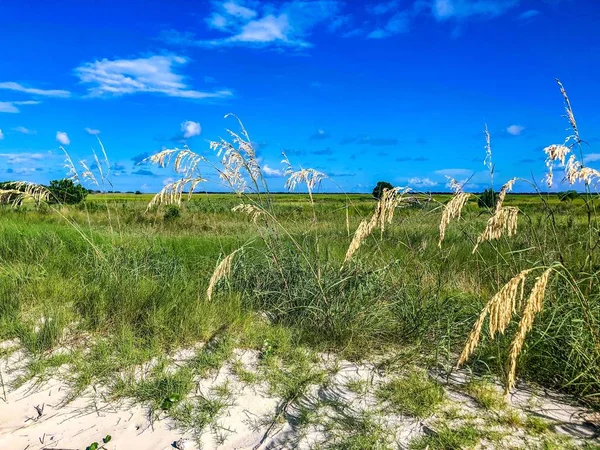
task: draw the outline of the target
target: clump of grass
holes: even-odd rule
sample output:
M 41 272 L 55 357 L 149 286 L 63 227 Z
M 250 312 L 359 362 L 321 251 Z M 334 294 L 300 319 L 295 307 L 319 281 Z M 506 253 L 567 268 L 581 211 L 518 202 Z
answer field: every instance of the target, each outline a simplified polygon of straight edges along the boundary
M 393 380 L 378 388 L 375 395 L 381 400 L 387 402 L 391 409 L 400 413 L 420 418 L 424 418 L 429 416 L 434 413 L 439 405 L 443 402 L 445 397 L 443 388 L 438 382 L 434 380 L 424 371 L 414 369 L 410 371 L 407 375 Z
M 346 386 L 350 391 L 360 395 L 364 395 L 368 392 L 369 386 L 369 381 L 358 378 L 356 379 L 352 379 L 347 382 Z
M 429 434 L 412 440 L 409 445 L 410 450 L 449 450 L 473 448 L 483 437 L 483 433 L 474 426 L 470 424 L 466 424 L 458 427 L 453 427 L 446 424 L 441 424 L 437 429 L 429 432 Z
M 543 418 L 531 415 L 528 415 L 524 425 L 526 430 L 530 433 L 535 434 L 541 434 L 545 433 L 550 430 L 552 424 Z
M 503 410 L 507 406 L 504 398 L 495 385 L 489 382 L 479 380 L 477 381 L 471 381 L 465 385 L 465 391 L 482 407 L 487 410 Z
M 390 450 L 393 448 L 391 440 L 391 433 L 385 429 L 381 422 L 374 418 L 373 415 L 367 412 L 363 412 L 357 416 L 347 415 L 341 424 L 340 436 L 333 437 L 334 442 L 326 447 L 333 450 L 364 450 L 368 449 L 379 450 Z
M 232 365 L 231 369 L 233 374 L 241 381 L 246 384 L 255 384 L 259 379 L 258 374 L 245 368 L 243 362 L 240 360 L 236 360 Z

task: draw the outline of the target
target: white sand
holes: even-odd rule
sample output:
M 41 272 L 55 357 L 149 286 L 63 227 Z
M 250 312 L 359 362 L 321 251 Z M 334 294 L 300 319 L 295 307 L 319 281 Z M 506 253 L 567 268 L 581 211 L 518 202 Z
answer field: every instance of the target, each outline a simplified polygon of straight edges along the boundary
M 252 449 L 261 443 L 266 431 L 271 431 L 259 448 L 308 448 L 310 444 L 326 442 L 332 435 L 331 428 L 326 430 L 324 424 L 335 423 L 337 413 L 331 408 L 324 405 L 341 402 L 354 413 L 377 410 L 377 403 L 372 393 L 362 395 L 350 391 L 345 385 L 351 380 L 368 381 L 373 386 L 384 381 L 384 376 L 376 373 L 371 366 L 338 361 L 338 370 L 325 386 L 311 386 L 308 395 L 289 407 L 281 420 L 272 427 L 272 420 L 282 400 L 270 396 L 266 385 L 245 385 L 232 374 L 231 364 L 227 364 L 217 373 L 198 382 L 196 391 L 189 396 L 190 402 L 197 396 L 211 397 L 212 388 L 227 382 L 231 393 L 230 404 L 214 423 L 198 434 L 178 428 L 172 420 L 167 418 L 151 421 L 146 407 L 126 401 L 106 401 L 101 387 L 90 387 L 82 395 L 70 402 L 64 402 L 69 391 L 66 383 L 58 376 L 41 383 L 30 381 L 17 389 L 8 388 L 25 364 L 23 354 L 18 351 L 0 361 L 0 369 L 5 391 L 0 387 L 0 450 L 66 449 L 84 449 L 94 441 L 101 443 L 103 436 L 112 435 L 112 440 L 104 446 L 107 450 L 146 449 L 166 450 L 172 447 L 177 440 L 186 450 L 199 449 Z M 527 389 L 520 389 L 512 402 L 522 410 L 554 420 L 557 430 L 579 439 L 592 437 L 594 429 L 584 423 L 592 417 L 588 411 L 569 405 L 561 398 L 551 398 L 547 395 L 537 396 Z M 425 423 L 412 418 L 383 414 L 378 419 L 390 433 L 397 445 L 406 445 L 413 438 L 422 434 Z M 448 395 L 454 404 L 468 413 L 476 409 L 472 400 L 454 388 L 464 382 L 458 375 L 448 386 Z M 298 426 L 300 406 L 318 410 L 321 418 L 320 425 Z M 238 350 L 235 355 L 250 369 L 256 362 L 256 352 Z M 175 359 L 183 361 L 194 352 L 182 350 Z M 5 348 L 10 344 L 0 343 Z M 519 435 L 514 433 L 518 443 Z

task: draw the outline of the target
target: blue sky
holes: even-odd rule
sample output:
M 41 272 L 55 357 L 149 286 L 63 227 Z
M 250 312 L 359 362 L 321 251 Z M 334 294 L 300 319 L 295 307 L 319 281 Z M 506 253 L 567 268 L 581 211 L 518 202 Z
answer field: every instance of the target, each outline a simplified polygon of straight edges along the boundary
M 210 157 L 208 141 L 225 135 L 225 127 L 238 128 L 235 120 L 223 118 L 230 111 L 241 118 L 254 141 L 272 190 L 282 190 L 281 151 L 285 150 L 293 163 L 322 170 L 332 178 L 321 186 L 326 191 L 368 192 L 379 179 L 425 191 L 446 191 L 446 174 L 459 180 L 470 179 L 469 189 L 480 190 L 490 183 L 484 164 L 484 123 L 491 132 L 497 186 L 513 176 L 542 179 L 544 172 L 543 146 L 562 142 L 567 134 L 562 98 L 553 78 L 560 77 L 570 96 L 583 140 L 588 142 L 586 162 L 600 161 L 600 32 L 600 4 L 595 0 L 394 0 L 389 1 L 301 0 L 263 2 L 246 0 L 164 2 L 155 0 L 46 2 L 30 0 L 5 0 L 0 11 L 0 28 L 3 42 L 0 69 L 0 180 L 23 179 L 42 183 L 66 175 L 61 143 L 74 158 L 92 162 L 92 149 L 98 150 L 95 133 L 102 139 L 114 167 L 114 189 L 156 192 L 174 173 L 137 162 L 149 154 L 186 143 L 194 150 Z M 218 184 L 207 184 L 205 190 L 220 190 Z M 530 187 L 522 183 L 516 190 L 530 191 Z

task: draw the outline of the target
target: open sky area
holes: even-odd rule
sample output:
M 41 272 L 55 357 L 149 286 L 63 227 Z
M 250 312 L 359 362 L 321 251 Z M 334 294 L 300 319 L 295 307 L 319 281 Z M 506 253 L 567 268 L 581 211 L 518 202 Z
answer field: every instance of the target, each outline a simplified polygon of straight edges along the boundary
M 272 190 L 283 190 L 281 152 L 285 150 L 292 163 L 324 171 L 332 180 L 323 182 L 322 191 L 369 192 L 378 179 L 424 191 L 446 191 L 446 176 L 469 181 L 469 190 L 479 190 L 489 185 L 489 175 L 483 161 L 485 155 L 483 130 L 486 123 L 491 134 L 496 186 L 515 176 L 541 181 L 545 171 L 543 147 L 563 142 L 568 133 L 562 97 L 554 80 L 559 77 L 568 91 L 583 140 L 586 163 L 600 164 L 600 31 L 600 1 L 594 0 L 420 0 L 363 1 L 353 0 L 226 1 L 88 0 L 5 0 L 0 7 L 0 34 L 3 43 L 0 70 L 0 180 L 24 180 L 47 183 L 66 174 L 61 144 L 75 159 L 93 163 L 92 149 L 99 150 L 96 135 L 100 137 L 112 162 L 114 189 L 155 192 L 175 175 L 168 169 L 160 169 L 139 161 L 162 149 L 189 145 L 191 149 L 210 157 L 209 141 L 225 135 L 225 128 L 239 129 L 236 120 L 223 117 L 232 112 L 243 121 L 255 145 Z M 211 192 L 223 188 L 215 182 L 204 187 Z M 558 175 L 553 190 L 566 189 Z M 521 182 L 515 190 L 532 191 L 531 186 Z

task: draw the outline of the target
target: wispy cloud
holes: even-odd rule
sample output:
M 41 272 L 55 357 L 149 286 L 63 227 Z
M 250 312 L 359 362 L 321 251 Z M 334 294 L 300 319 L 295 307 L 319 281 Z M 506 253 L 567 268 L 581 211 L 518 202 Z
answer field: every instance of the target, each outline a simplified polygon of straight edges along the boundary
M 206 20 L 208 27 L 221 34 L 227 35 L 211 39 L 199 39 L 193 33 L 170 30 L 163 33 L 162 38 L 171 44 L 209 47 L 232 46 L 293 47 L 304 48 L 313 45 L 306 39 L 311 31 L 317 26 L 335 18 L 344 6 L 340 0 L 291 0 L 278 5 L 255 2 L 233 1 L 213 1 L 214 11 Z
M 23 126 L 19 126 L 12 129 L 15 131 L 26 135 L 33 135 L 37 133 L 35 130 L 32 130 L 27 128 Z
M 70 144 L 70 140 L 66 132 L 58 131 L 57 131 L 56 135 L 56 139 L 60 144 L 64 145 L 68 145 Z
M 377 3 L 369 4 L 365 8 L 368 13 L 376 15 L 382 15 L 394 10 L 400 5 L 400 0 L 391 0 L 389 1 L 381 2 Z
M 3 140 L 4 139 L 4 135 L 2 129 L 0 129 L 0 140 Z
M 311 135 L 309 139 L 312 140 L 322 140 L 327 139 L 331 136 L 326 131 L 322 129 L 318 129 L 315 133 Z
M 8 90 L 26 93 L 32 95 L 54 97 L 68 97 L 72 94 L 68 91 L 64 90 L 50 89 L 50 90 L 28 87 L 22 85 L 16 82 L 0 82 L 0 89 Z
M 186 83 L 183 76 L 175 72 L 175 68 L 187 63 L 188 59 L 180 56 L 172 55 L 155 55 L 145 58 L 110 60 L 106 59 L 86 63 L 76 68 L 75 73 L 83 83 L 89 85 L 88 91 L 90 96 L 116 96 L 139 93 L 157 93 L 173 97 L 196 99 L 213 99 L 226 98 L 232 95 L 231 90 L 220 90 L 209 92 L 198 91 L 190 88 Z
M 540 13 L 540 11 L 532 9 L 519 14 L 518 18 L 522 20 L 525 20 L 530 19 L 539 15 Z
M 435 170 L 435 174 L 453 178 L 457 180 L 461 178 L 467 178 L 473 175 L 474 171 L 467 169 L 461 169 L 463 168 L 457 169 L 452 168 L 448 169 Z
M 368 34 L 367 33 L 367 38 L 372 39 L 380 39 L 389 37 L 408 32 L 411 18 L 409 13 L 401 10 L 389 18 L 383 26 L 377 28 Z
M 514 124 L 507 127 L 506 131 L 511 135 L 516 136 L 520 135 L 525 129 L 526 128 L 520 125 Z
M 96 135 L 100 134 L 100 130 L 96 129 L 92 129 L 92 128 L 87 127 L 83 130 L 85 130 L 85 132 L 91 135 Z
M 38 153 L 0 153 L 0 158 L 5 159 L 5 164 L 30 164 L 37 161 L 47 158 L 50 154 Z
M 436 186 L 438 183 L 434 181 L 427 177 L 423 178 L 413 177 L 408 180 L 408 185 L 420 188 Z
M 434 0 L 430 5 L 431 14 L 439 21 L 454 20 L 458 21 L 470 19 L 489 19 L 501 16 L 519 4 L 519 0 Z M 420 2 L 423 6 L 427 3 Z
M 0 113 L 19 113 L 20 111 L 17 106 L 22 105 L 30 105 L 39 104 L 39 101 L 33 101 L 24 101 L 0 102 Z
M 200 135 L 201 131 L 201 127 L 200 123 L 191 121 L 186 121 L 181 124 L 181 131 L 183 134 L 183 138 L 186 138 L 185 139 Z
M 583 159 L 584 163 L 588 163 L 593 162 L 600 161 L 600 153 L 590 153 L 586 155 L 585 155 Z

